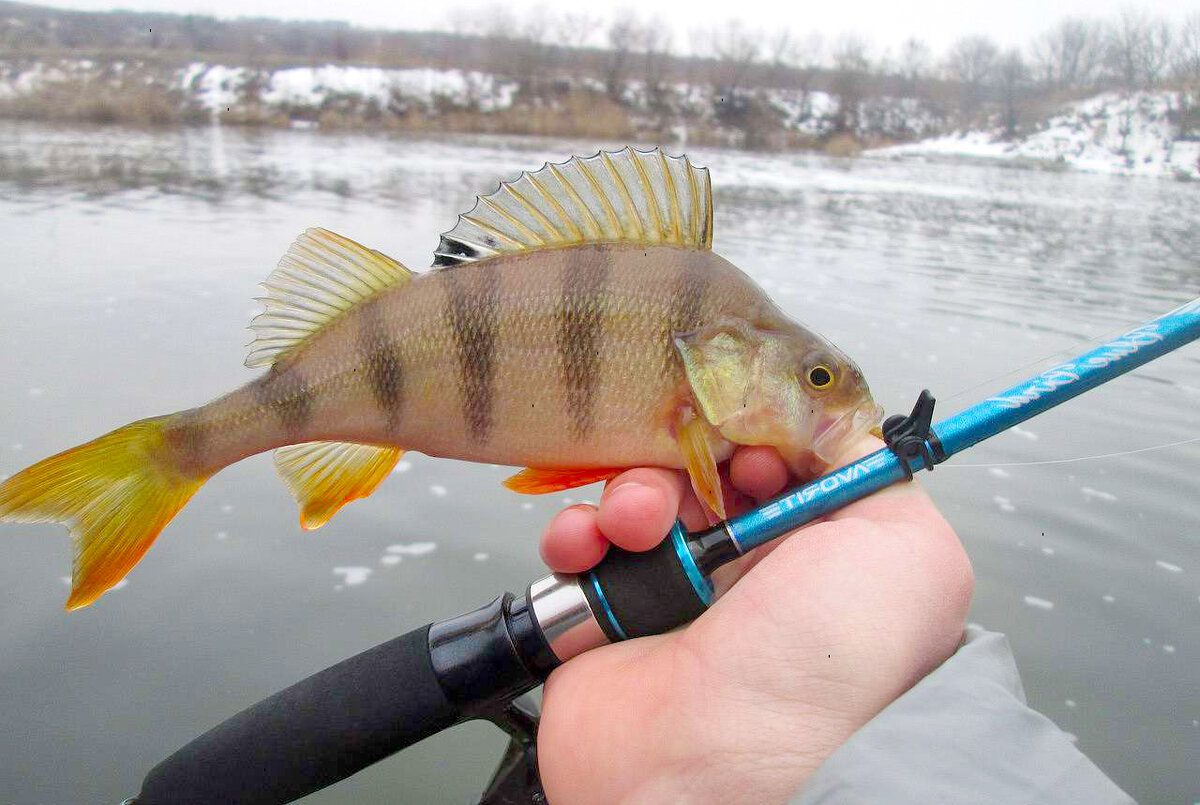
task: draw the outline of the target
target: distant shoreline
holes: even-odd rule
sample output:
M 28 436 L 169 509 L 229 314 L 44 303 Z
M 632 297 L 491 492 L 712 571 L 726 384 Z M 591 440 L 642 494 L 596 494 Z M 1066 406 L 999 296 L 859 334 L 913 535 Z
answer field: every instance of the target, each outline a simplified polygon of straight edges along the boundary
M 662 88 L 653 102 L 635 82 L 618 103 L 596 81 L 561 81 L 534 99 L 524 97 L 514 81 L 474 70 L 333 65 L 263 68 L 209 64 L 63 58 L 49 61 L 0 61 L 0 118 L 67 124 L 122 125 L 148 129 L 211 125 L 434 136 L 452 134 L 509 135 L 658 143 L 677 147 L 714 146 L 763 151 L 814 151 L 833 156 L 855 156 L 867 150 L 878 157 L 982 159 L 1016 166 L 1200 180 L 1200 140 L 1173 139 L 1171 117 L 1183 97 L 1179 92 L 1106 93 L 1065 105 L 1024 136 L 1007 140 L 1000 129 L 946 132 L 947 124 L 914 98 L 877 97 L 862 101 L 857 116 L 874 128 L 853 133 L 838 131 L 835 119 L 837 101 L 825 92 L 759 88 L 738 115 L 731 119 L 727 99 L 705 86 L 680 84 Z

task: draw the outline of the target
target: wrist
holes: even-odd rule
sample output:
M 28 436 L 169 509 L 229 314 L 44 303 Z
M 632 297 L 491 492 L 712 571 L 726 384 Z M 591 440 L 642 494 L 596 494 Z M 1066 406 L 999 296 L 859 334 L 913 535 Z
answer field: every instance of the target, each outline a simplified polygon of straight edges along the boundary
M 785 803 L 828 756 L 871 716 L 814 705 L 813 700 L 860 705 L 866 697 L 841 683 L 818 679 L 799 685 L 813 697 L 781 692 L 745 679 L 734 680 L 689 647 L 683 633 L 675 633 L 647 652 L 628 642 L 578 659 L 552 676 L 546 692 L 546 711 L 551 720 L 543 720 L 539 763 L 550 801 L 565 805 L 576 803 L 671 803 Z M 609 702 L 624 702 L 624 713 L 607 711 L 601 716 L 583 704 L 597 695 Z M 602 674 L 583 674 L 592 661 L 605 666 Z M 811 674 L 793 665 L 793 682 Z M 634 658 L 622 654 L 636 654 L 637 673 L 631 673 Z
M 691 805 L 717 805 L 786 803 L 833 752 L 846 741 L 858 726 L 839 720 L 817 717 L 807 710 L 806 714 L 754 711 L 741 712 L 735 721 L 709 725 L 704 732 L 694 731 L 682 737 L 691 744 L 675 762 L 659 761 L 653 774 L 641 778 L 615 801 L 626 803 L 650 803 L 675 802 Z

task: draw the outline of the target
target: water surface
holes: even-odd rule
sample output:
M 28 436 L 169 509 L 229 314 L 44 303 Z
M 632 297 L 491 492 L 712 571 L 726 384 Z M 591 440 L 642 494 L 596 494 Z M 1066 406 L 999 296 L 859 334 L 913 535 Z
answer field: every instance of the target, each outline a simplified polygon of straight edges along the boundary
M 233 466 L 206 485 L 120 588 L 86 611 L 63 615 L 71 553 L 64 531 L 50 526 L 5 526 L 0 581 L 0 773 L 6 803 L 119 802 L 162 756 L 238 709 L 326 665 L 424 623 L 464 611 L 542 575 L 535 539 L 550 514 L 565 503 L 597 496 L 595 488 L 539 499 L 520 498 L 498 487 L 508 470 L 408 455 L 395 478 L 316 533 L 300 531 L 293 504 L 264 456 Z M 417 270 L 428 265 L 439 234 L 500 178 L 606 144 L 470 138 L 437 141 L 210 129 L 154 134 L 117 130 L 57 130 L 4 123 L 0 141 L 0 476 L 134 419 L 191 406 L 249 379 L 242 363 L 257 287 L 298 232 L 319 224 L 387 252 Z M 1200 190 L 1168 181 L 885 160 L 853 161 L 688 149 L 713 171 L 716 202 L 715 248 L 760 281 L 786 309 L 855 355 L 888 411 L 907 411 L 920 388 L 932 388 L 948 414 L 1102 337 L 1200 294 Z M 1200 754 L 1200 489 L 1200 444 L 1086 462 L 1028 466 L 1035 462 L 1132 450 L 1200 436 L 1200 347 L 1162 359 L 972 450 L 923 479 L 967 545 L 979 580 L 971 619 L 1010 635 L 1032 704 L 1068 731 L 1100 766 L 1140 801 L 1192 802 L 1200 797 L 1194 765 Z M 468 725 L 432 739 L 308 800 L 315 803 L 468 802 L 479 795 L 504 741 L 487 725 Z

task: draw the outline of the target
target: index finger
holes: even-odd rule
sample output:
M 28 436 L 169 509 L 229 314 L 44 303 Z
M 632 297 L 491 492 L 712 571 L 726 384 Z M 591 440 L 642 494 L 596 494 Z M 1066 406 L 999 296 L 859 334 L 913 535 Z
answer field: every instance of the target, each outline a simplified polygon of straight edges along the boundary
M 611 481 L 604 490 L 596 517 L 597 525 L 604 536 L 615 545 L 630 551 L 645 551 L 657 545 L 670 530 L 678 514 L 687 486 L 686 478 L 680 471 L 657 468 L 636 468 L 623 473 Z

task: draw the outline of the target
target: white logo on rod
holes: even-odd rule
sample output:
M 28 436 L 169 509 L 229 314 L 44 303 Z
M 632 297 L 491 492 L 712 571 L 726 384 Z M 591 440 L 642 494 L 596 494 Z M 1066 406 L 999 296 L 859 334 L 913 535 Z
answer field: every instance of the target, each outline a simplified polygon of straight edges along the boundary
M 1164 336 L 1159 332 L 1157 323 L 1149 323 L 1099 348 L 1083 358 L 1057 366 L 1039 375 L 1012 394 L 987 398 L 989 402 L 994 402 L 1005 408 L 1016 409 L 1035 401 L 1059 388 L 1075 383 L 1088 371 L 1104 368 L 1136 353 L 1142 348 L 1164 340 Z

